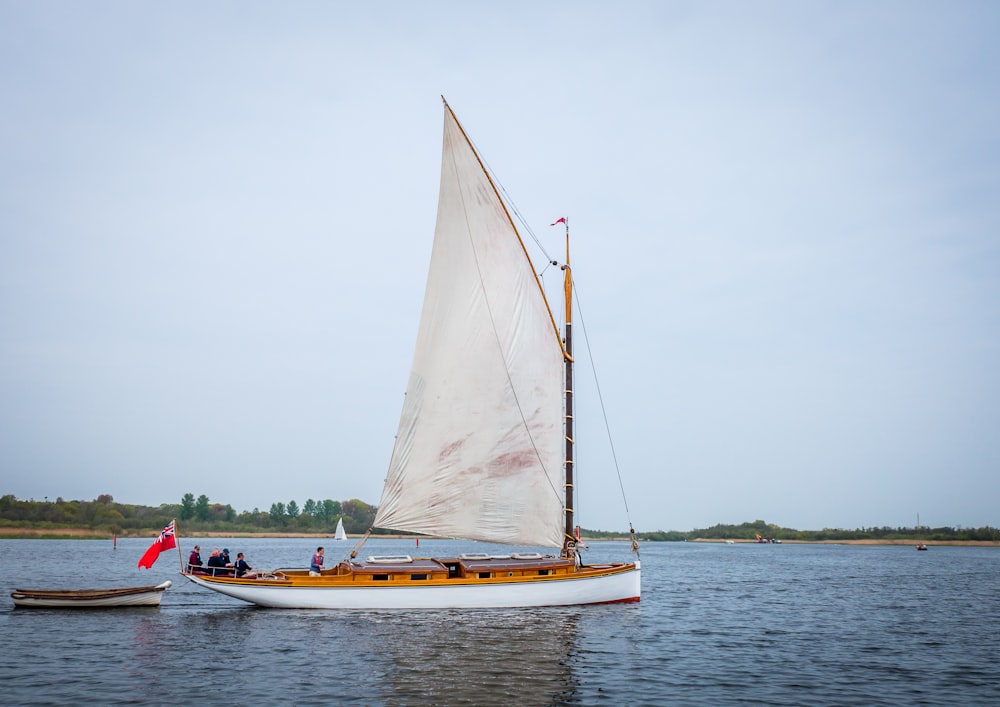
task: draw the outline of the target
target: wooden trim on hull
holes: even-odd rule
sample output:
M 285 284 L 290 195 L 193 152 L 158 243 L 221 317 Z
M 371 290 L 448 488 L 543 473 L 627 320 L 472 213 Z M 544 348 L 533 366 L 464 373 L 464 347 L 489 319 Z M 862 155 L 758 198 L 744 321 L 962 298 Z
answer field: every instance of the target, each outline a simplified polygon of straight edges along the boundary
M 484 576 L 483 563 L 469 563 L 475 576 L 463 576 L 411 579 L 410 575 L 419 576 L 432 574 L 428 572 L 400 572 L 398 568 L 386 568 L 358 562 L 360 569 L 345 572 L 341 565 L 316 578 L 289 570 L 255 579 L 185 575 L 196 584 L 235 598 L 262 606 L 276 608 L 365 609 L 510 608 L 639 602 L 640 598 L 640 565 L 638 561 L 633 564 L 602 565 L 576 569 L 570 564 L 567 572 L 526 576 Z M 516 564 L 506 563 L 495 565 L 492 575 L 516 572 Z

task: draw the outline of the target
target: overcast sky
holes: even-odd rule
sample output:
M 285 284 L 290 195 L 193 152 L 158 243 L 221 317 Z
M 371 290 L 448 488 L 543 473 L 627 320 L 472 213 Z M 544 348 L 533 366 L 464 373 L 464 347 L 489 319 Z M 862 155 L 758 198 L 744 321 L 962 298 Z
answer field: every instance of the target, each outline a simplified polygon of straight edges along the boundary
M 436 213 L 444 95 L 534 232 L 557 254 L 562 231 L 547 224 L 564 215 L 572 224 L 574 273 L 629 510 L 626 515 L 599 408 L 582 373 L 578 386 L 579 520 L 587 528 L 688 529 L 758 519 L 801 529 L 902 525 L 1000 526 L 1000 5 L 994 2 L 380 2 L 81 3 L 0 1 L 0 491 L 25 499 L 92 499 L 105 492 L 121 502 L 157 506 L 191 492 L 243 510 L 310 498 L 378 502 L 410 366 Z

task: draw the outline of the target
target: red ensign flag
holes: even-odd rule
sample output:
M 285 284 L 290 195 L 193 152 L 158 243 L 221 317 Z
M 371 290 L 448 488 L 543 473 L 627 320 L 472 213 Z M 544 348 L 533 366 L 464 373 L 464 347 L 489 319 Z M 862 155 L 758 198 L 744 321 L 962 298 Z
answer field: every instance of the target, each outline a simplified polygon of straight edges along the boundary
M 143 567 L 150 569 L 162 552 L 176 547 L 174 520 L 163 529 L 163 530 L 148 550 L 144 554 L 138 563 L 138 567 Z
M 566 223 L 566 221 L 565 217 L 562 217 L 553 223 L 549 225 L 554 226 L 560 223 Z

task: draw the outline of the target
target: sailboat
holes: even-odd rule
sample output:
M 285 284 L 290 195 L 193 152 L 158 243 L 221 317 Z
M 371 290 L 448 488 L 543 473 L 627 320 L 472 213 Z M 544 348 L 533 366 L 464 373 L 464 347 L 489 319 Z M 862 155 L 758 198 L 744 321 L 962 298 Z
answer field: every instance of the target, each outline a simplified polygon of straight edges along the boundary
M 338 523 L 336 527 L 335 536 L 336 541 L 347 541 L 347 535 L 344 528 L 342 517 L 338 519 Z
M 521 607 L 636 602 L 640 600 L 640 563 L 633 529 L 634 562 L 584 564 L 574 520 L 572 297 L 568 224 L 565 220 L 566 259 L 562 267 L 566 317 L 562 333 L 508 207 L 455 114 L 445 100 L 443 149 L 437 222 L 415 353 L 395 443 L 373 527 L 407 533 L 551 550 L 552 554 L 526 551 L 498 555 L 474 551 L 436 559 L 404 555 L 358 557 L 371 529 L 342 561 L 312 577 L 307 570 L 278 570 L 251 578 L 187 575 L 196 584 L 260 606 L 291 608 L 395 609 Z

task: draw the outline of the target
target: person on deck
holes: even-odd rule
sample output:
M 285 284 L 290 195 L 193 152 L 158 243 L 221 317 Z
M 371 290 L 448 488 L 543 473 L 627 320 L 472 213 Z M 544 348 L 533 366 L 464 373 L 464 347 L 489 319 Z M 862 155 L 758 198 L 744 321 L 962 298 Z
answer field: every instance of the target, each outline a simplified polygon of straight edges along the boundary
M 317 552 L 312 557 L 310 568 L 310 576 L 317 576 L 322 572 L 324 560 L 324 548 L 321 546 L 317 548 Z
M 252 570 L 252 567 L 245 561 L 244 554 L 245 553 L 239 552 L 234 566 L 236 575 L 238 577 L 242 577 Z
M 193 574 L 202 572 L 202 560 L 200 554 L 200 547 L 196 544 L 189 556 L 188 565 L 188 572 Z

